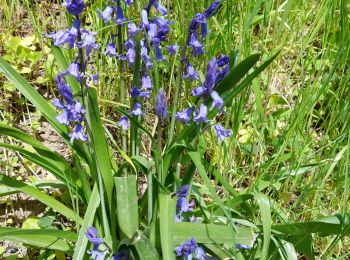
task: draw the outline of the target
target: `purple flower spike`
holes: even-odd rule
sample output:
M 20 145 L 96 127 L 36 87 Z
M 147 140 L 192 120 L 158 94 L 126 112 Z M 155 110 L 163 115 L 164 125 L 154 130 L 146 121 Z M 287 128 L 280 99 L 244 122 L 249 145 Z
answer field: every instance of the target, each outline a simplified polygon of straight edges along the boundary
M 216 75 L 218 67 L 217 64 L 215 56 L 213 59 L 208 62 L 207 68 L 207 72 L 204 84 L 203 83 L 203 87 L 205 87 L 208 93 L 210 93 L 212 92 L 215 85 L 216 79 Z
M 156 108 L 155 112 L 158 117 L 162 120 L 163 120 L 166 118 L 167 114 L 167 109 L 166 98 L 165 93 L 163 89 L 160 89 L 158 92 L 156 99 Z
M 198 72 L 195 71 L 193 67 L 189 62 L 187 65 L 187 70 L 186 74 L 183 75 L 183 78 L 189 78 L 190 82 L 191 82 L 196 79 L 200 79 L 199 78 Z
M 120 120 L 117 124 L 119 126 L 124 130 L 125 130 L 125 131 L 129 129 L 130 125 L 128 118 L 124 115 L 123 115 Z
M 62 5 L 65 7 L 70 14 L 78 16 L 83 11 L 84 7 L 84 1 L 82 0 L 66 0 Z
M 198 246 L 197 241 L 193 238 L 183 243 L 176 247 L 176 252 L 177 256 L 183 256 L 187 257 L 187 259 L 192 259 L 192 255 L 195 251 Z M 191 255 L 191 258 L 190 257 Z
M 224 104 L 224 102 L 217 92 L 216 91 L 212 91 L 211 96 L 213 100 L 212 107 L 211 107 L 212 109 L 216 108 L 220 109 Z
M 190 108 L 188 108 L 183 111 L 179 112 L 176 113 L 176 120 L 177 120 L 185 124 L 188 124 L 190 122 L 192 113 L 194 111 Z
M 207 122 L 209 121 L 206 116 L 208 111 L 207 107 L 205 106 L 207 105 L 201 104 L 200 108 L 199 109 L 196 113 L 195 118 L 194 116 L 193 120 L 197 125 L 203 122 Z
M 171 45 L 164 48 L 168 51 L 168 52 L 170 56 L 175 55 L 179 47 L 177 44 L 173 44 L 175 45 Z
M 103 12 L 99 9 L 97 9 L 98 14 L 98 18 L 99 17 L 106 23 L 107 23 L 111 20 L 111 16 L 113 12 L 113 8 L 111 6 L 107 6 L 104 10 Z
M 223 141 L 225 137 L 229 137 L 232 136 L 232 131 L 230 129 L 226 130 L 224 129 L 222 125 L 218 124 L 214 125 L 213 126 L 214 130 L 218 140 L 221 142 Z
M 77 124 L 74 129 L 73 133 L 71 133 L 69 134 L 70 138 L 70 142 L 73 143 L 75 139 L 76 140 L 80 140 L 84 142 L 87 141 L 87 136 L 84 134 L 82 125 L 81 124 Z M 90 241 L 92 242 L 91 239 Z
M 143 116 L 144 114 L 141 109 L 141 104 L 137 102 L 136 102 L 133 109 L 129 114 L 131 115 L 138 116 Z
M 121 250 L 121 251 L 116 254 L 117 255 L 112 256 L 111 260 L 129 260 L 129 256 L 127 251 L 125 250 Z

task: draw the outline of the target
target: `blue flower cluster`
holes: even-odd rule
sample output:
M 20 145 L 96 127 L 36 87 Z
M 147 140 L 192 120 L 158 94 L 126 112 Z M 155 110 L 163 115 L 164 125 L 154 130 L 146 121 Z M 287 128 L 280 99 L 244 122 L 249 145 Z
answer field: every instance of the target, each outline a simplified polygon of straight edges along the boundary
M 207 117 L 208 109 L 206 103 L 208 103 L 210 97 L 212 102 L 211 109 L 219 109 L 219 112 L 222 112 L 222 108 L 224 105 L 224 101 L 220 96 L 214 89 L 217 84 L 228 74 L 230 70 L 229 63 L 230 60 L 228 56 L 222 54 L 219 59 L 214 58 L 209 61 L 207 67 L 207 71 L 206 75 L 205 80 L 201 86 L 195 87 L 192 91 L 192 96 L 198 97 L 202 99 L 203 101 L 197 109 L 192 108 L 188 108 L 183 111 L 177 112 L 176 117 L 177 120 L 185 124 L 187 124 L 192 120 L 198 125 L 202 123 L 206 123 L 210 121 Z M 213 128 L 216 135 L 219 141 L 223 141 L 225 137 L 231 136 L 231 130 L 225 130 L 222 125 L 218 124 L 213 124 Z M 187 72 L 184 76 L 184 78 L 188 78 L 192 81 L 198 78 L 198 73 L 194 69 L 190 63 L 187 67 Z
M 128 114 L 134 116 L 144 116 L 141 99 L 149 99 L 153 88 L 152 80 L 148 73 L 153 67 L 151 53 L 153 53 L 155 61 L 158 62 L 165 60 L 161 47 L 163 42 L 166 41 L 170 28 L 171 22 L 166 20 L 162 17 L 167 14 L 167 9 L 155 0 L 151 0 L 141 12 L 141 21 L 139 25 L 127 20 L 123 15 L 120 1 L 116 1 L 116 6 L 107 6 L 103 11 L 98 10 L 99 16 L 106 24 L 112 21 L 116 24 L 127 23 L 127 27 L 128 35 L 126 40 L 123 44 L 123 48 L 122 53 L 118 53 L 114 41 L 108 44 L 104 54 L 127 62 L 129 67 L 133 68 L 136 57 L 136 47 L 139 41 L 141 49 L 141 57 L 143 64 L 141 86 L 132 86 L 130 90 L 130 94 L 133 99 L 133 108 Z M 167 115 L 167 110 L 166 97 L 164 92 L 161 88 L 157 93 L 155 114 L 163 121 Z M 126 130 L 131 126 L 127 117 L 123 115 L 117 125 Z M 176 44 L 165 47 L 169 55 L 174 55 L 180 47 Z M 155 8 L 160 16 L 152 18 L 150 18 L 150 12 L 151 8 Z M 132 1 L 125 1 L 126 5 L 130 5 Z
M 191 187 L 187 184 L 185 185 L 183 185 L 176 193 L 177 197 L 176 212 L 175 220 L 176 222 L 180 222 L 184 219 L 182 215 L 182 213 L 188 212 L 192 211 L 195 204 L 193 200 L 189 203 L 188 204 L 187 197 L 189 193 L 189 187 Z
M 83 0 L 67 0 L 62 4 L 66 7 L 67 11 L 75 17 L 71 28 L 46 35 L 53 40 L 54 46 L 66 46 L 70 49 L 75 47 L 85 51 L 85 57 L 82 56 L 82 51 L 80 51 L 75 61 L 68 66 L 67 70 L 57 76 L 55 80 L 58 91 L 63 99 L 54 98 L 53 105 L 57 108 L 64 111 L 60 115 L 56 117 L 57 121 L 68 126 L 72 126 L 73 131 L 70 134 L 70 140 L 72 143 L 76 140 L 87 141 L 87 137 L 84 133 L 83 123 L 85 119 L 85 110 L 79 100 L 79 99 L 74 100 L 72 91 L 65 81 L 64 76 L 69 75 L 73 76 L 80 84 L 86 76 L 82 68 L 87 62 L 90 55 L 93 50 L 99 48 L 94 37 L 95 33 L 92 33 L 85 29 L 81 28 L 80 14 L 84 9 L 85 5 Z M 95 75 L 90 77 L 95 83 L 97 76 Z
M 202 247 L 198 246 L 197 242 L 195 238 L 193 238 L 189 240 L 184 242 L 178 246 L 176 248 L 176 255 L 179 256 L 184 256 L 186 260 L 191 260 L 193 259 L 193 255 L 195 255 L 196 259 L 202 260 L 213 259 L 208 257 Z

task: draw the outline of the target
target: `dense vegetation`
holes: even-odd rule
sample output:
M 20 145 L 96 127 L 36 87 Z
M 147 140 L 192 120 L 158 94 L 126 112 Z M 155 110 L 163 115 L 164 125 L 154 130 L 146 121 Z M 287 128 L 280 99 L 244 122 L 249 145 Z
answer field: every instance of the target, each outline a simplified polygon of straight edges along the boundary
M 238 259 L 348 259 L 350 250 L 349 179 L 350 142 L 349 121 L 350 108 L 349 91 L 349 4 L 344 0 L 301 1 L 297 0 L 279 1 L 218 1 L 222 6 L 206 16 L 207 36 L 198 29 L 196 33 L 204 49 L 204 55 L 193 55 L 194 46 L 188 43 L 189 28 L 196 13 L 205 14 L 213 1 L 192 1 L 176 0 L 158 1 L 168 10 L 166 14 L 156 5 L 149 8 L 147 15 L 171 21 L 169 31 L 161 46 L 165 60 L 160 59 L 152 48 L 156 46 L 147 26 L 140 27 L 141 11 L 150 1 L 121 1 L 123 12 L 128 21 L 105 22 L 101 13 L 109 5 L 118 5 L 120 1 L 85 1 L 84 11 L 73 15 L 60 1 L 14 0 L 0 0 L 0 96 L 0 138 L 1 258 L 16 255 L 33 259 L 65 259 L 69 257 L 80 260 L 90 250 L 107 256 L 125 254 L 132 258 L 167 259 L 185 255 L 184 242 L 193 250 L 193 257 L 201 257 L 202 249 L 207 256 L 223 259 L 234 257 Z M 82 27 L 95 33 L 96 45 L 85 64 L 87 69 L 81 79 L 72 77 L 68 65 L 75 61 L 82 65 L 87 50 L 75 43 L 75 49 L 58 44 L 52 33 L 72 27 L 78 16 Z M 219 113 L 211 103 L 218 104 L 212 94 L 193 96 L 194 88 L 207 83 L 214 59 L 220 60 L 222 54 L 228 55 L 230 72 L 217 82 L 214 89 L 222 98 L 225 113 Z M 52 106 L 52 101 L 58 98 L 67 105 L 70 101 L 62 98 L 58 84 L 71 86 L 74 102 L 81 102 L 85 107 L 85 118 L 74 119 L 69 129 L 54 117 L 63 111 Z M 141 86 L 144 73 L 150 76 L 153 86 L 149 99 L 131 99 L 130 90 L 133 86 Z M 123 43 L 130 37 L 129 22 L 134 22 L 140 32 L 134 36 L 135 58 L 132 66 Z M 142 54 L 139 36 L 150 40 L 153 67 L 149 69 Z M 187 108 L 194 108 L 191 124 L 187 125 L 175 120 L 175 114 Z M 201 102 L 207 105 L 209 122 L 196 120 Z M 199 78 L 192 82 L 184 74 L 188 73 L 189 62 L 196 69 Z M 115 43 L 115 50 L 128 58 L 119 60 L 117 54 L 106 53 L 111 42 Z M 144 117 L 130 113 L 138 102 L 142 103 Z M 177 43 L 180 47 L 173 56 L 164 47 Z M 72 128 L 81 123 L 87 129 L 80 132 Z M 65 71 L 60 84 L 55 77 Z M 120 119 L 129 119 L 130 129 Z M 217 125 L 222 125 L 225 130 L 218 133 Z M 99 82 L 94 82 L 94 73 L 99 75 Z M 181 51 L 188 45 L 187 55 Z M 84 133 L 71 138 L 72 133 Z M 96 240 L 97 233 L 104 241 Z M 175 223 L 175 215 L 182 220 Z

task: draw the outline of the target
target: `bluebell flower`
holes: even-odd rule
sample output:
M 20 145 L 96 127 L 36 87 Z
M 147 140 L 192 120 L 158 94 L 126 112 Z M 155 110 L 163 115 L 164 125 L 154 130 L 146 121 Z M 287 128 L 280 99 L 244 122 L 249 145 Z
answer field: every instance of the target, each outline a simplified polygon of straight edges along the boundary
M 224 129 L 222 125 L 218 124 L 214 125 L 213 126 L 214 130 L 218 140 L 221 142 L 223 141 L 225 137 L 230 137 L 232 135 L 232 131 L 230 129 L 226 130 Z
M 192 34 L 190 38 L 189 45 L 192 49 L 191 52 L 192 55 L 196 57 L 202 55 L 204 52 L 203 47 L 202 49 L 203 45 L 202 43 L 198 41 L 197 36 L 194 34 Z
M 77 43 L 77 47 L 80 48 L 85 48 L 86 52 L 85 52 L 87 57 L 89 56 L 93 49 L 98 49 L 99 47 L 100 46 L 96 44 L 96 40 L 94 36 L 97 33 L 92 33 L 87 30 L 81 30 L 81 35 L 82 41 Z
M 129 66 L 132 67 L 135 61 L 136 55 L 136 53 L 134 49 L 129 49 L 126 54 L 126 56 L 125 56 L 127 61 L 129 62 Z
M 111 6 L 107 6 L 104 10 L 103 12 L 99 9 L 97 9 L 98 14 L 98 18 L 99 17 L 106 23 L 107 23 L 111 20 L 111 16 L 114 10 Z
M 218 60 L 217 58 L 217 64 L 219 67 L 223 67 L 229 64 L 230 59 L 227 55 L 221 54 L 219 58 Z
M 137 102 L 136 102 L 133 109 L 129 114 L 131 115 L 138 116 L 143 116 L 144 114 L 141 109 L 141 104 Z
M 229 65 L 226 65 L 225 67 L 219 70 L 216 76 L 215 83 L 216 84 L 220 82 L 230 71 L 230 69 Z
M 152 61 L 149 55 L 148 54 L 148 50 L 144 43 L 143 42 L 142 40 L 141 42 L 141 46 L 142 44 L 141 51 L 141 55 L 143 62 L 144 62 L 147 69 L 152 69 L 153 67 Z
M 203 84 L 203 86 L 206 90 L 206 95 L 208 95 L 213 91 L 215 84 L 216 80 L 216 76 L 218 68 L 216 61 L 216 60 L 215 56 L 213 59 L 208 62 L 207 68 L 207 72 L 206 76 L 205 81 Z
M 55 117 L 58 123 L 59 122 L 60 124 L 64 124 L 68 126 L 70 125 L 70 119 L 69 121 L 70 116 L 70 112 L 69 109 L 63 108 L 65 109 L 62 113 Z
M 119 126 L 124 130 L 125 130 L 125 131 L 129 129 L 130 125 L 128 118 L 124 115 L 123 115 L 120 120 L 117 124 Z
M 152 90 L 153 88 L 152 82 L 150 77 L 146 74 L 142 76 L 142 80 L 141 87 L 142 90 Z
M 119 56 L 119 55 L 116 51 L 116 47 L 114 43 L 112 42 L 108 44 L 106 48 L 106 51 L 103 53 L 109 56 Z
M 167 14 L 167 11 L 165 7 L 160 4 L 158 3 L 160 2 L 154 1 L 154 5 L 153 3 L 154 6 L 160 14 L 164 16 L 165 15 Z
M 198 72 L 195 71 L 193 66 L 189 63 L 187 63 L 187 70 L 186 74 L 183 75 L 183 77 L 184 79 L 189 78 L 190 82 L 191 82 L 196 79 L 199 79 L 199 75 Z
M 64 103 L 59 99 L 58 98 L 54 98 L 53 102 L 52 103 L 56 108 L 60 109 L 64 109 L 65 107 Z
M 197 125 L 203 122 L 204 122 L 204 123 L 209 121 L 206 116 L 207 116 L 207 111 L 208 113 L 207 106 L 203 104 L 201 104 L 199 110 L 197 110 L 195 115 L 193 119 L 193 120 Z
M 143 9 L 142 8 L 141 15 L 141 23 L 140 27 L 143 29 L 148 29 L 149 27 L 149 23 L 147 10 Z
M 176 54 L 177 51 L 179 47 L 177 44 L 172 44 L 174 45 L 166 46 L 165 49 L 169 52 L 167 53 L 171 56 L 175 54 Z
M 235 244 L 236 249 L 248 249 L 248 250 L 252 249 L 252 246 L 243 244 Z
M 138 35 L 139 31 L 139 30 L 136 26 L 134 22 L 130 22 L 128 25 L 128 32 L 130 37 L 132 37 Z
M 66 0 L 62 5 L 66 7 L 67 10 L 70 14 L 78 16 L 84 9 L 84 1 L 82 0 Z
M 74 62 L 70 64 L 65 72 L 61 73 L 62 76 L 70 75 L 74 77 L 79 82 L 81 82 L 82 78 L 82 74 L 80 72 L 80 64 L 76 62 Z
M 205 10 L 204 15 L 207 19 L 211 17 L 217 13 L 218 11 L 222 6 L 222 4 L 220 0 L 216 0 Z
M 197 31 L 200 26 L 206 26 L 206 20 L 205 16 L 199 13 L 197 13 L 195 17 L 191 20 L 189 27 L 189 39 L 194 33 L 195 35 Z M 203 32 L 203 29 L 202 30 Z
M 158 48 L 160 47 L 156 45 L 155 47 L 154 45 L 155 54 L 157 63 L 158 62 L 165 60 L 166 60 L 164 56 L 163 57 L 162 52 L 160 48 Z
M 166 118 L 167 114 L 167 109 L 166 98 L 165 93 L 163 89 L 159 89 L 156 99 L 156 105 L 155 112 L 158 117 L 162 120 L 163 120 Z
M 169 31 L 170 29 L 170 24 L 171 22 L 162 18 L 163 17 L 158 17 L 152 20 L 152 22 L 153 22 L 161 29 L 165 29 Z
M 200 86 L 201 87 L 196 87 L 192 90 L 191 95 L 192 93 L 192 96 L 200 97 L 204 95 L 206 91 L 206 89 L 204 87 Z
M 118 254 L 112 256 L 111 260 L 128 260 L 129 258 L 128 252 L 125 250 L 121 250 L 121 251 L 117 253 Z
M 192 259 L 192 255 L 195 251 L 198 246 L 197 241 L 194 239 L 196 238 L 193 238 L 185 242 L 176 247 L 176 255 L 179 256 L 185 256 L 186 258 L 186 260 L 191 259 Z
M 116 16 L 115 23 L 118 24 L 122 23 L 128 20 L 124 18 L 123 10 L 122 9 L 120 5 L 119 4 L 116 8 Z
M 130 93 L 132 97 L 133 98 L 142 97 L 146 98 L 150 98 L 150 92 L 148 91 L 141 91 L 135 86 L 133 86 L 130 91 Z
M 73 94 L 71 89 L 66 83 L 63 77 L 61 76 L 57 76 L 55 79 L 56 86 L 60 95 L 65 98 L 66 102 L 71 105 L 74 103 L 73 98 Z
M 220 109 L 224 104 L 224 102 L 220 96 L 216 91 L 212 91 L 211 94 L 210 94 L 213 100 L 212 106 L 211 109 L 215 109 L 216 108 Z
M 176 115 L 176 120 L 177 120 L 185 124 L 188 124 L 190 122 L 192 113 L 194 111 L 190 108 L 188 108 L 183 111 L 177 112 Z
M 61 46 L 65 44 L 69 45 L 68 46 L 68 48 L 72 49 L 74 46 L 75 41 L 77 36 L 80 29 L 80 20 L 74 20 L 73 23 L 72 27 L 68 30 L 61 30 L 55 33 L 52 33 L 45 35 L 50 38 L 54 41 L 54 46 Z
M 189 190 L 189 185 L 185 184 L 187 185 L 182 186 L 176 193 L 177 197 L 176 212 L 175 221 L 178 222 L 182 221 L 183 220 L 182 213 L 188 212 L 192 211 L 195 204 L 193 200 L 189 203 L 187 202 L 187 198 Z
M 176 195 L 179 197 L 187 197 L 188 195 L 189 190 L 190 186 L 189 184 L 186 184 L 181 187 L 180 188 L 180 189 L 176 191 Z
M 84 133 L 83 128 L 81 124 L 76 124 L 75 129 L 74 127 L 73 133 L 71 133 L 69 134 L 70 138 L 70 142 L 73 143 L 75 139 L 76 140 L 87 141 L 87 137 Z
M 104 244 L 104 240 L 103 239 L 99 237 L 98 232 L 94 227 L 89 227 L 85 234 L 87 238 L 93 245 L 93 249 L 92 251 L 88 251 L 88 254 L 91 254 L 93 260 L 104 260 L 107 253 L 107 250 L 101 251 L 99 250 L 99 246 L 102 244 Z

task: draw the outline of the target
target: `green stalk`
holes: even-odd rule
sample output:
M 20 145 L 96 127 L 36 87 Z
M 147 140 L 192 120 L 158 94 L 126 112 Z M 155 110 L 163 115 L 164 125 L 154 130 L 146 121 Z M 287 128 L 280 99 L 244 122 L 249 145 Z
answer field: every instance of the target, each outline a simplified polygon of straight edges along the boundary
M 175 124 L 175 118 L 177 110 L 177 106 L 179 97 L 179 93 L 181 85 L 182 80 L 183 66 L 186 56 L 186 49 L 188 40 L 188 36 L 182 50 L 181 60 L 180 62 L 178 70 L 178 76 L 177 76 L 175 88 L 174 99 L 171 116 L 171 120 L 169 133 L 168 142 L 168 147 L 169 147 L 173 139 Z M 183 27 L 183 31 L 185 31 L 185 19 L 184 12 L 182 12 L 181 20 L 182 20 Z M 181 0 L 181 10 L 185 10 L 185 4 L 184 0 Z

